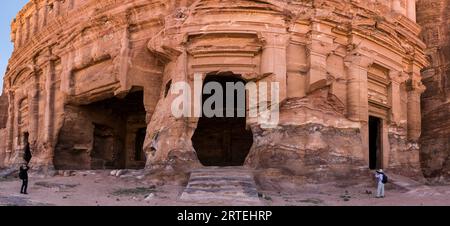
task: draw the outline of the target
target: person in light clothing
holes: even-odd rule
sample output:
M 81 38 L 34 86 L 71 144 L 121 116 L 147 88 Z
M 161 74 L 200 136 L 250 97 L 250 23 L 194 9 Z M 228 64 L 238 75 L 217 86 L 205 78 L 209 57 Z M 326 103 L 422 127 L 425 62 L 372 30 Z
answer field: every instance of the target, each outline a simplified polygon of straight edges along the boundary
M 384 180 L 385 175 L 382 169 L 376 171 L 376 175 L 375 175 L 378 185 L 377 191 L 377 195 L 376 198 L 384 198 L 385 196 L 385 178 Z

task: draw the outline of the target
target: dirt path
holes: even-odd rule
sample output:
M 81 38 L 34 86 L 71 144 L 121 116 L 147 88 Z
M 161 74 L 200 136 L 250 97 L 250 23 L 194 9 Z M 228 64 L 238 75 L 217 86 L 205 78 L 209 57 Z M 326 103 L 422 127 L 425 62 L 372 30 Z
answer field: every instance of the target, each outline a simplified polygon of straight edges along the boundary
M 184 205 L 200 205 L 196 203 L 181 201 L 180 197 L 186 187 L 178 185 L 164 185 L 160 182 L 145 179 L 136 172 L 118 177 L 110 175 L 110 171 L 86 171 L 72 173 L 65 176 L 57 176 L 49 178 L 42 178 L 32 175 L 30 179 L 29 190 L 29 195 L 19 195 L 20 183 L 17 179 L 0 180 L 0 205 L 19 206 L 41 206 L 46 205 L 69 206 L 161 206 Z M 409 190 L 392 186 L 388 187 L 386 199 L 376 199 L 372 193 L 376 191 L 371 183 L 342 185 L 331 183 L 330 184 L 312 185 L 301 186 L 282 192 L 271 190 L 263 190 L 259 189 L 260 197 L 265 205 L 288 206 L 377 206 L 392 205 L 396 206 L 411 205 L 415 206 L 426 205 L 450 205 L 450 186 L 442 186 L 432 187 L 422 186 Z M 231 205 L 234 203 L 223 203 L 223 205 Z

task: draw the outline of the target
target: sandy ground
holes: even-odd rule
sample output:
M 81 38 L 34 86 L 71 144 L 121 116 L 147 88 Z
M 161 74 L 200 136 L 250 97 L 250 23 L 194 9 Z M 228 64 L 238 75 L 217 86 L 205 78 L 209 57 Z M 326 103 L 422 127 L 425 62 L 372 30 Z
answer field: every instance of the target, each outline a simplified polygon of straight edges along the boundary
M 148 206 L 199 205 L 195 203 L 189 203 L 178 200 L 184 189 L 184 186 L 176 185 L 164 185 L 159 182 L 152 181 L 139 176 L 139 172 L 131 173 L 120 177 L 110 176 L 110 171 L 84 171 L 82 172 L 75 172 L 70 175 L 47 178 L 31 175 L 28 191 L 30 195 L 23 195 L 19 193 L 21 182 L 16 179 L 0 179 L 0 205 L 5 206 L 115 206 Z M 408 189 L 392 185 L 387 187 L 387 196 L 384 200 L 374 198 L 375 186 L 371 183 L 363 183 L 359 184 L 353 183 L 306 185 L 296 187 L 287 191 L 259 190 L 261 199 L 265 205 L 272 206 L 411 206 L 419 206 L 423 205 L 430 206 L 450 206 L 450 186 L 421 186 Z M 233 203 L 221 203 L 225 205 L 233 205 Z M 211 205 L 218 205 L 212 200 Z

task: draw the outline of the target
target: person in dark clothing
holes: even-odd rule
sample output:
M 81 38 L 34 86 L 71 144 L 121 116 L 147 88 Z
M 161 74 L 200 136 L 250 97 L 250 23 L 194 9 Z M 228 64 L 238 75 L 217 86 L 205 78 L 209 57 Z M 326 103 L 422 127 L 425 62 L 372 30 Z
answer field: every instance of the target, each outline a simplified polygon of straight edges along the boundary
M 19 177 L 22 181 L 21 192 L 19 193 L 24 194 L 29 194 L 27 193 L 28 181 L 28 172 L 29 168 L 28 165 L 24 164 L 20 167 Z

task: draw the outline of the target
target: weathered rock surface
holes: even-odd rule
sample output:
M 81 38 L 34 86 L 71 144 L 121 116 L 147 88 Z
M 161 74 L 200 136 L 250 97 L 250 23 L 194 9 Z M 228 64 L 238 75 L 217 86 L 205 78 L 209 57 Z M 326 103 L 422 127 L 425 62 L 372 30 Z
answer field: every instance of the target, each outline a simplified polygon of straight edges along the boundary
M 426 53 L 431 63 L 430 67 L 426 68 L 422 73 L 423 81 L 428 90 L 422 95 L 422 112 L 423 122 L 421 144 L 421 160 L 424 173 L 427 177 L 438 179 L 442 178 L 450 179 L 450 1 L 446 0 L 420 0 L 417 2 L 418 10 L 418 23 L 423 27 L 422 36 L 427 45 Z
M 338 105 L 329 104 L 333 102 L 327 99 L 327 92 L 321 91 L 304 99 L 291 99 L 282 104 L 281 108 L 280 123 L 279 127 L 275 129 L 270 129 L 254 128 L 255 143 L 247 160 L 247 164 L 259 169 L 270 168 L 277 168 L 287 170 L 294 174 L 305 176 L 311 176 L 326 179 L 325 174 L 331 173 L 337 176 L 348 175 L 349 170 L 365 165 L 364 157 L 362 148 L 361 129 L 359 124 L 346 119 Z

